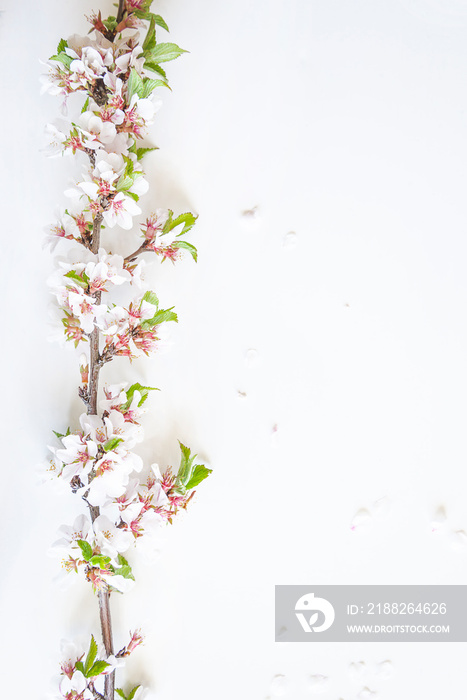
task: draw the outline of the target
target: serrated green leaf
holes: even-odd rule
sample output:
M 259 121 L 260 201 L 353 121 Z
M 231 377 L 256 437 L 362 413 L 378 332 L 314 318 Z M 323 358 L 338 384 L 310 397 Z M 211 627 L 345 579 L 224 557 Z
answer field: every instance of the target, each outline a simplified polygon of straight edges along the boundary
M 69 47 L 68 46 L 66 39 L 61 39 L 58 44 L 57 49 L 57 54 L 59 54 L 66 51 L 64 50 Z
M 197 251 L 196 247 L 189 243 L 185 241 L 179 241 L 177 240 L 174 242 L 177 248 L 180 248 L 188 250 L 191 254 L 196 263 L 197 261 Z
M 69 69 L 71 64 L 74 59 L 69 56 L 63 51 L 58 53 L 58 54 L 51 57 L 50 56 L 50 60 L 62 63 L 64 65 Z
M 110 664 L 102 660 L 97 660 L 90 669 L 86 677 L 90 678 L 98 676 L 104 672 L 110 665 Z
M 144 66 L 145 69 L 151 71 L 160 75 L 167 81 L 167 76 L 165 71 L 162 67 L 150 60 L 148 56 L 144 56 L 145 59 Z M 167 82 L 167 86 L 170 90 L 169 84 Z
M 141 393 L 141 397 L 138 403 L 138 407 L 141 407 L 147 399 L 149 392 L 155 390 L 159 391 L 159 389 L 152 387 L 144 386 L 138 383 L 134 383 L 126 392 L 127 400 L 124 405 L 121 406 L 121 410 L 124 412 L 129 409 L 133 400 L 134 394 L 136 390 Z
M 143 297 L 143 301 L 145 301 L 153 305 L 158 309 L 159 303 L 158 297 L 155 293 L 151 291 L 147 291 L 144 295 Z
M 82 108 L 81 113 L 83 113 L 87 111 L 89 104 L 89 97 L 87 97 L 85 102 Z
M 127 700 L 133 700 L 137 690 L 142 686 L 138 685 L 137 686 L 133 688 L 128 696 Z
M 88 562 L 93 555 L 93 551 L 91 545 L 87 542 L 83 540 L 80 539 L 76 540 L 76 541 L 81 550 L 84 560 Z
M 139 19 L 143 19 L 149 21 L 153 20 L 155 25 L 157 25 L 163 28 L 169 33 L 169 29 L 166 23 L 160 15 L 156 15 L 152 13 L 139 10 L 135 10 L 134 13 Z
M 128 175 L 122 174 L 116 184 L 116 187 L 117 191 L 125 191 L 132 187 L 134 183 L 134 178 Z
M 178 318 L 176 313 L 171 310 L 175 307 L 171 307 L 170 309 L 165 310 L 161 309 L 150 319 L 145 320 L 140 326 L 144 329 L 152 328 L 165 322 L 178 322 Z
M 205 465 L 197 465 L 194 469 L 192 475 L 190 479 L 186 485 L 186 489 L 190 490 L 194 488 L 199 485 L 202 481 L 208 477 L 212 470 L 207 468 Z
M 52 430 L 52 431 L 58 439 L 60 439 L 66 436 L 64 435 L 66 434 L 62 434 L 54 430 Z
M 114 569 L 115 575 L 119 575 L 124 577 L 126 579 L 130 579 L 134 581 L 135 579 L 131 567 L 126 559 L 119 553 L 117 561 L 120 565 L 119 567 Z
M 151 64 L 155 64 L 157 65 L 163 62 L 167 62 L 175 59 L 187 51 L 181 48 L 177 45 L 173 43 L 160 43 L 155 45 L 155 47 L 148 51 L 148 58 Z
M 156 16 L 151 13 L 147 13 L 150 14 L 149 20 L 150 24 L 145 38 L 143 42 L 142 47 L 143 51 L 150 51 L 156 46 L 155 25 L 154 17 Z
M 83 274 L 83 278 L 75 272 L 77 271 L 72 270 L 70 271 L 63 276 L 70 279 L 73 281 L 81 287 L 85 289 L 87 289 L 89 281 L 89 278 Z M 87 282 L 85 278 L 85 276 L 87 278 Z
M 171 228 L 174 228 L 182 223 L 184 224 L 182 231 L 176 235 L 180 236 L 186 234 L 195 224 L 198 217 L 194 215 L 190 212 L 186 212 L 181 214 L 172 220 Z
M 85 671 L 84 675 L 86 676 L 93 665 L 96 659 L 98 651 L 98 647 L 96 642 L 93 636 L 91 636 L 91 640 L 89 650 L 84 665 Z
M 155 89 L 160 86 L 169 87 L 166 81 L 160 80 L 162 79 L 157 79 L 145 78 L 143 82 L 143 87 L 142 91 L 140 95 L 141 98 L 148 98 Z
M 146 153 L 148 153 L 152 151 L 159 150 L 158 147 L 147 147 L 143 148 L 137 148 L 135 151 L 138 160 L 142 159 Z
M 193 469 L 193 463 L 197 455 L 191 455 L 191 450 L 179 441 L 180 448 L 182 453 L 181 460 L 179 468 L 177 475 L 177 481 L 185 487 L 190 480 Z
M 143 81 L 134 68 L 131 68 L 130 75 L 127 82 L 127 86 L 128 98 L 130 102 L 134 94 L 140 95 L 140 91 L 142 91 L 143 87 Z
M 103 446 L 104 451 L 107 452 L 114 450 L 119 444 L 123 442 L 123 438 L 110 438 Z
M 84 665 L 82 661 L 76 661 L 75 664 L 75 668 L 83 673 L 84 676 L 86 676 Z
M 127 696 L 125 694 L 122 689 L 116 688 L 115 687 L 115 692 L 124 700 L 128 700 Z
M 125 196 L 132 198 L 134 201 L 138 202 L 140 197 L 133 192 L 127 191 L 125 193 Z

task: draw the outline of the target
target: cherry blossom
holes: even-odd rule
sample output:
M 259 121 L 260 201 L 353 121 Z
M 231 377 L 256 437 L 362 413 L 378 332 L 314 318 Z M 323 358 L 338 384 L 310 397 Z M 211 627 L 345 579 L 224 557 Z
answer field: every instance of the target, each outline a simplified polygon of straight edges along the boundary
M 120 192 L 118 192 L 112 199 L 108 207 L 104 212 L 103 216 L 106 224 L 111 228 L 118 225 L 127 230 L 131 229 L 133 222 L 133 216 L 141 214 L 141 210 L 134 200 Z

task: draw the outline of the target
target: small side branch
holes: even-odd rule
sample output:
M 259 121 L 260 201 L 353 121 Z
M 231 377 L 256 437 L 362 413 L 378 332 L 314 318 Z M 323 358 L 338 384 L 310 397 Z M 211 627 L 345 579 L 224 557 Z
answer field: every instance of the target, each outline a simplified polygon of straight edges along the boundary
M 131 262 L 137 258 L 137 256 L 143 252 L 152 252 L 147 248 L 147 244 L 145 241 L 136 251 L 129 255 L 124 258 L 125 263 L 126 262 Z

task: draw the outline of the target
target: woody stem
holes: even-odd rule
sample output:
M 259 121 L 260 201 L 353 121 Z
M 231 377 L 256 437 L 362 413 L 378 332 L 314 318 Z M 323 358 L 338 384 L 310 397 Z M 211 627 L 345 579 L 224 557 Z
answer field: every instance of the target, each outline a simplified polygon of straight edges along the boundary
M 88 414 L 97 415 L 98 380 L 101 364 L 99 352 L 99 329 L 95 327 L 90 336 L 89 390 Z M 98 592 L 98 598 L 102 636 L 107 657 L 113 654 L 113 643 L 110 606 L 110 593 L 107 589 Z M 95 218 L 93 224 L 91 252 L 95 254 L 99 251 L 101 227 L 103 216 L 100 212 Z M 115 672 L 115 671 L 105 677 L 104 696 L 105 700 L 114 700 Z M 99 507 L 89 505 L 92 522 L 98 517 L 100 512 Z M 101 293 L 99 291 L 95 296 L 98 303 L 100 302 Z

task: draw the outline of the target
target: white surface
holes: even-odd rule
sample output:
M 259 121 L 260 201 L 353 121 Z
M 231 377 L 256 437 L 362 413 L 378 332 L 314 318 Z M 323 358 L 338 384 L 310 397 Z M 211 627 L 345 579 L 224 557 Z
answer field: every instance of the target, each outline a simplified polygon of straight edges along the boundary
M 180 320 L 169 352 L 151 361 L 114 365 L 108 375 L 154 383 L 163 390 L 151 399 L 145 454 L 165 464 L 177 459 L 177 437 L 190 445 L 215 468 L 186 515 L 170 530 L 164 554 L 153 569 L 137 564 L 138 587 L 113 605 L 116 642 L 138 625 L 148 633 L 147 644 L 133 660 L 131 680 L 149 682 L 159 700 L 263 700 L 279 687 L 285 699 L 300 700 L 312 692 L 311 676 L 325 676 L 323 700 L 378 698 L 463 700 L 467 681 L 466 644 L 274 644 L 273 585 L 280 583 L 467 583 L 467 550 L 451 548 L 449 531 L 467 529 L 466 491 L 467 423 L 466 48 L 467 2 L 460 0 L 239 0 L 235 2 L 164 0 L 154 5 L 171 27 L 171 39 L 192 52 L 167 67 L 174 92 L 166 95 L 151 138 L 161 149 L 146 160 L 156 206 L 195 210 L 201 215 L 192 237 L 201 261 L 153 267 L 150 277 L 163 302 L 176 305 Z M 97 608 L 84 585 L 65 594 L 52 587 L 56 563 L 44 556 L 56 530 L 78 504 L 35 484 L 34 465 L 45 457 L 51 429 L 64 428 L 82 410 L 75 393 L 78 380 L 76 357 L 46 342 L 48 253 L 41 251 L 42 227 L 51 222 L 71 173 L 69 160 L 46 160 L 40 153 L 43 125 L 58 116 L 59 100 L 38 95 L 39 58 L 47 59 L 61 36 L 88 31 L 82 15 L 99 8 L 96 2 L 6 1 L 0 19 L 2 66 L 2 151 L 3 421 L 2 560 L 1 595 L 3 695 L 19 698 L 43 697 L 55 668 L 60 638 L 97 631 Z M 387 496 L 382 508 L 354 532 L 349 528 L 356 513 Z M 433 535 L 430 522 L 440 504 L 447 508 L 447 534 Z M 377 673 L 385 660 L 392 660 L 393 674 Z M 256 207 L 256 216 L 241 214 Z

